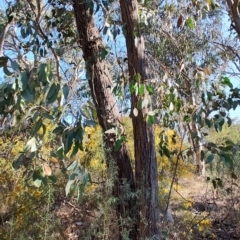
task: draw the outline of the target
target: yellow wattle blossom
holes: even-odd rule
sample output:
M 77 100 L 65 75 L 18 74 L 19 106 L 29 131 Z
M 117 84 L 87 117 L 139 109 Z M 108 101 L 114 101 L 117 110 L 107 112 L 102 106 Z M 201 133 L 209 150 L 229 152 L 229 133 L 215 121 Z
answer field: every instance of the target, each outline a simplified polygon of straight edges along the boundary
M 202 232 L 207 230 L 210 229 L 211 225 L 211 220 L 206 218 L 206 219 L 203 220 L 199 223 L 198 228 L 199 231 Z
M 184 208 L 187 209 L 191 209 L 192 208 L 193 202 L 191 201 L 185 201 L 183 204 Z

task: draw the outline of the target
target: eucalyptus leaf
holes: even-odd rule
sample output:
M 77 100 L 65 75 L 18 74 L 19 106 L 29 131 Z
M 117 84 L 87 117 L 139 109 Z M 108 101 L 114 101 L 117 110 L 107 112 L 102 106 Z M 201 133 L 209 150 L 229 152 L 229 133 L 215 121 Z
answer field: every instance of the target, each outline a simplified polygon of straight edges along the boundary
M 70 192 L 71 187 L 74 182 L 74 180 L 69 180 L 67 184 L 66 185 L 65 190 L 66 196 L 68 196 Z
M 29 77 L 28 79 L 28 74 L 26 72 L 22 72 L 20 75 L 18 84 L 20 89 L 22 90 L 20 91 L 24 91 L 26 88 L 28 83 Z
M 83 184 L 81 184 L 79 185 L 78 194 L 78 203 L 81 203 L 83 199 L 83 195 L 85 187 Z
M 93 126 L 93 127 L 97 126 L 98 122 L 97 122 L 93 120 L 86 120 L 85 123 L 87 126 Z
M 42 82 L 45 87 L 46 83 L 48 83 L 48 77 L 47 68 L 47 64 L 43 63 L 39 65 L 37 72 L 38 78 L 37 77 L 38 82 Z
M 64 154 L 66 154 L 70 151 L 73 144 L 74 134 L 73 130 L 70 130 L 68 133 L 66 138 L 64 142 Z
M 21 154 L 20 155 L 16 161 L 14 161 L 12 165 L 14 169 L 19 169 L 23 163 L 23 162 L 25 158 L 24 154 L 23 153 Z
M 54 100 L 55 102 L 57 98 L 59 93 L 60 88 L 60 84 L 57 84 L 55 90 L 55 91 L 51 97 L 47 98 L 47 104 L 50 104 L 54 102 Z
M 35 136 L 40 129 L 42 125 L 42 119 L 40 118 L 34 126 L 31 132 L 31 136 Z
M 141 97 L 144 96 L 144 85 L 140 83 L 138 87 L 138 92 Z
M 107 134 L 116 134 L 117 133 L 116 129 L 112 128 L 104 132 Z
M 64 129 L 63 126 L 60 126 L 56 127 L 53 131 L 54 134 L 58 134 L 62 133 Z
M 34 186 L 36 186 L 38 189 L 40 187 L 42 183 L 42 179 L 37 179 L 33 182 Z
M 150 124 L 154 124 L 155 121 L 154 116 L 150 115 L 148 115 L 148 123 Z
M 186 25 L 190 28 L 188 29 L 192 29 L 190 30 L 194 29 L 194 20 L 190 17 L 186 20 L 185 24 L 186 22 Z
M 28 141 L 26 145 L 26 149 L 30 152 L 36 152 L 38 148 L 37 145 L 36 139 L 37 138 L 33 137 L 29 140 Z
M 17 62 L 16 61 L 12 61 L 11 64 L 12 69 L 15 71 L 19 70 L 19 66 Z
M 214 155 L 212 154 L 210 154 L 205 161 L 206 164 L 208 164 L 212 162 L 214 158 Z
M 8 57 L 1 56 L 0 59 L 0 67 L 6 66 L 8 59 Z
M 68 85 L 65 84 L 62 89 L 63 91 L 64 99 L 67 100 L 69 93 L 69 89 Z
M 57 86 L 56 83 L 54 83 L 51 85 L 46 97 L 48 99 L 52 97 L 56 91 L 57 90 Z
M 67 168 L 68 171 L 73 170 L 75 169 L 78 164 L 77 160 L 76 160 L 72 162 Z
M 100 59 L 103 60 L 105 59 L 108 54 L 108 50 L 105 48 L 101 48 L 100 53 Z
M 118 139 L 115 143 L 114 150 L 115 152 L 119 151 L 120 147 L 121 148 L 123 140 L 122 139 Z
M 21 92 L 21 96 L 27 101 L 29 102 L 33 102 L 34 100 L 34 95 L 33 94 L 27 86 L 24 91 Z
M 80 143 L 79 142 L 75 142 L 75 144 L 71 153 L 70 159 L 71 157 L 71 159 L 75 157 L 78 152 L 78 151 L 80 148 Z
M 58 148 L 56 153 L 59 159 L 62 160 L 64 159 L 64 150 L 62 146 Z
M 42 117 L 50 120 L 54 120 L 54 117 L 51 115 L 47 113 L 43 113 L 42 116 Z

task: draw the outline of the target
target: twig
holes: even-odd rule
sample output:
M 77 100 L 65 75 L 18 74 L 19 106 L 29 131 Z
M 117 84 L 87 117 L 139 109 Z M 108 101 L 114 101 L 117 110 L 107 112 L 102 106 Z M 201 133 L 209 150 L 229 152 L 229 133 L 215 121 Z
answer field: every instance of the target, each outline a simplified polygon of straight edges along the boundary
M 167 214 L 168 206 L 169 208 L 170 199 L 173 187 L 173 185 L 175 181 L 177 173 L 178 164 L 183 151 L 181 151 L 183 144 L 183 140 L 185 136 L 186 131 L 185 133 L 184 131 L 183 136 L 181 140 L 180 151 L 177 155 L 177 160 L 175 166 L 174 172 L 172 180 L 170 187 L 170 188 L 167 201 L 167 205 L 165 210 L 165 214 Z
M 188 235 L 192 228 L 193 229 L 195 227 L 204 220 L 210 216 L 210 213 L 208 213 L 208 214 L 196 223 L 194 225 L 190 226 L 188 230 L 185 235 L 186 237 Z M 193 220 L 195 217 L 192 219 L 192 220 L 189 225 L 192 225 L 190 224 L 194 221 Z

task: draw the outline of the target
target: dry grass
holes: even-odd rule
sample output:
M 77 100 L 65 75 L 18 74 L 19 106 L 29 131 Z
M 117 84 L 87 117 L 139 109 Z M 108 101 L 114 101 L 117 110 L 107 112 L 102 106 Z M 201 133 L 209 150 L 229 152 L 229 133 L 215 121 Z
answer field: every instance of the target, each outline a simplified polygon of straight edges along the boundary
M 171 206 L 174 222 L 170 223 L 165 221 L 162 222 L 165 235 L 165 239 L 177 239 L 181 240 L 194 239 L 216 239 L 223 240 L 240 239 L 240 217 L 239 196 L 240 192 L 237 184 L 230 186 L 234 189 L 231 194 L 227 194 L 226 189 L 230 187 L 226 184 L 222 189 L 214 190 L 211 182 L 207 182 L 205 177 L 192 175 L 192 176 L 185 178 L 181 178 L 178 182 L 179 186 L 174 189 L 171 199 L 170 208 Z

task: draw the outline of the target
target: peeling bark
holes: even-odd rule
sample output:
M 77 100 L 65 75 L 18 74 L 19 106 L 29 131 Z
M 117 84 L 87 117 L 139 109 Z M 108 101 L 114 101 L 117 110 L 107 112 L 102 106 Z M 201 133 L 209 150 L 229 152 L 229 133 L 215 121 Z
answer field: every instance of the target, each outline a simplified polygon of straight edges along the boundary
M 192 117 L 191 123 L 189 124 L 188 125 L 188 132 L 190 140 L 190 143 L 193 151 L 193 155 L 196 166 L 196 174 L 198 174 L 204 176 L 205 176 L 205 166 L 204 161 L 201 160 L 201 152 L 203 149 L 202 143 L 198 138 L 200 134 L 197 124 L 195 122 Z M 194 136 L 191 135 L 193 134 Z
M 103 132 L 111 128 L 111 124 L 119 125 L 119 111 L 117 107 L 116 99 L 111 90 L 112 80 L 105 60 L 101 60 L 99 57 L 99 53 L 103 47 L 103 43 L 99 32 L 94 22 L 93 16 L 89 12 L 85 3 L 82 3 L 78 0 L 74 0 L 73 5 L 79 37 L 79 45 L 83 52 L 83 57 L 86 63 L 86 69 L 92 78 L 89 82 L 92 96 L 96 109 L 99 123 L 102 128 Z M 114 152 L 113 148 L 115 143 L 111 139 L 116 137 L 111 134 L 105 134 L 103 138 L 107 149 L 106 154 L 113 160 L 114 160 L 118 168 L 118 178 L 115 183 L 114 190 L 114 195 L 121 198 L 124 192 L 121 192 L 121 187 L 124 179 L 126 179 L 131 191 L 134 192 L 135 188 L 133 172 L 127 148 L 125 143 L 123 143 L 121 148 L 118 152 Z M 118 219 L 128 217 L 134 219 L 135 213 L 134 208 L 136 199 L 130 198 L 118 205 Z M 130 239 L 136 239 L 136 229 L 134 225 L 130 231 Z M 111 123 L 108 122 L 111 118 Z
M 139 216 L 138 217 L 138 221 L 139 239 L 145 239 L 149 238 L 154 239 L 160 239 L 159 213 L 158 190 L 158 185 L 157 168 L 153 129 L 153 127 L 144 121 L 144 113 L 148 109 L 139 110 L 137 117 L 132 117 L 133 130 L 134 134 L 135 158 L 135 169 L 136 189 L 140 191 L 140 198 L 138 204 L 137 202 Z M 123 25 L 126 31 L 126 42 L 128 57 L 128 65 L 130 78 L 133 82 L 134 77 L 138 72 L 141 76 L 141 82 L 145 85 L 146 80 L 150 79 L 150 75 L 147 60 L 146 62 L 144 38 L 139 28 L 138 21 L 138 4 L 137 0 L 120 0 L 120 9 L 121 7 Z M 136 107 L 140 98 L 133 93 L 131 96 L 132 110 Z

